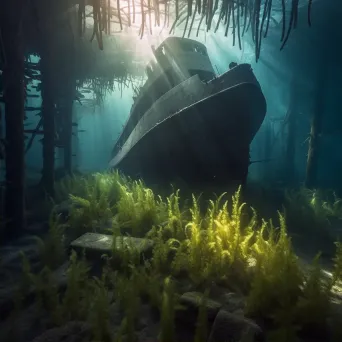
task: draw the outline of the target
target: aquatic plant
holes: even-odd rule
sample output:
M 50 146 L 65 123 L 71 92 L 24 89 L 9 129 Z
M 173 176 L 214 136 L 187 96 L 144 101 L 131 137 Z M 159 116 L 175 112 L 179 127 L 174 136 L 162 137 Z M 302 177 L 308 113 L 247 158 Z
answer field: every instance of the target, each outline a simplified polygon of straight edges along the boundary
M 176 342 L 175 329 L 175 295 L 174 286 L 171 279 L 168 276 L 164 281 L 164 287 L 162 299 L 161 314 L 160 330 L 159 339 L 160 342 Z
M 89 306 L 89 288 L 88 277 L 90 268 L 87 264 L 84 259 L 78 258 L 76 252 L 72 251 L 70 258 L 70 263 L 69 267 L 67 271 L 67 284 L 65 292 L 61 304 L 62 306 L 63 316 L 66 321 L 78 320 L 86 319 Z
M 341 222 L 342 216 L 342 201 L 338 198 L 334 192 L 302 188 L 298 189 L 289 190 L 285 192 L 285 209 L 287 224 L 295 239 L 302 242 L 302 247 L 309 248 L 305 234 L 311 234 L 311 248 L 315 250 L 322 250 L 325 252 L 330 249 L 331 245 L 336 238 L 336 234 L 334 231 L 334 227 Z
M 278 212 L 279 228 L 270 221 L 258 220 L 256 210 L 250 209 L 241 200 L 241 187 L 235 193 L 230 201 L 224 200 L 224 194 L 208 202 L 207 209 L 203 210 L 199 199 L 193 195 L 190 208 L 181 208 L 179 190 L 173 193 L 163 201 L 141 182 L 128 181 L 122 183 L 117 178 L 118 201 L 110 200 L 103 208 L 110 204 L 117 221 L 112 228 L 113 238 L 112 252 L 106 260 L 113 261 L 117 256 L 121 261 L 120 268 L 116 262 L 108 262 L 102 277 L 93 279 L 89 278 L 89 267 L 73 251 L 67 275 L 67 285 L 65 293 L 59 293 L 52 281 L 51 271 L 46 267 L 39 275 L 32 276 L 28 261 L 23 260 L 23 284 L 27 287 L 30 282 L 35 285 L 41 307 L 48 311 L 55 326 L 70 320 L 88 320 L 93 330 L 93 335 L 96 340 L 108 341 L 112 338 L 109 323 L 109 305 L 108 292 L 113 290 L 123 315 L 121 327 L 114 340 L 120 341 L 124 337 L 131 341 L 136 341 L 135 329 L 141 300 L 146 300 L 160 317 L 160 341 L 175 341 L 175 313 L 179 308 L 179 296 L 175 284 L 190 280 L 192 289 L 205 291 L 200 304 L 195 335 L 195 342 L 204 340 L 207 334 L 206 309 L 205 303 L 209 295 L 208 290 L 215 283 L 230 291 L 238 292 L 247 298 L 245 314 L 255 319 L 270 332 L 269 341 L 293 341 L 310 326 L 324 330 L 328 327 L 327 319 L 332 315 L 330 303 L 331 292 L 342 278 L 342 244 L 337 242 L 332 276 L 329 280 L 322 271 L 318 255 L 308 269 L 303 268 L 293 250 L 284 214 Z M 147 237 L 154 241 L 152 258 L 141 265 L 139 253 L 129 238 L 123 238 L 121 228 L 122 223 L 125 228 L 135 226 L 134 233 L 139 235 L 144 231 Z M 51 221 L 52 227 L 58 227 L 55 221 Z M 143 227 L 143 222 L 148 222 L 148 227 Z
M 66 258 L 65 233 L 65 226 L 61 224 L 59 220 L 59 216 L 52 210 L 49 220 L 49 229 L 47 235 L 43 238 L 37 236 L 36 240 L 38 244 L 40 259 L 43 265 L 43 266 L 47 267 L 52 270 L 56 269 L 59 266 L 64 262 Z
M 71 208 L 68 223 L 70 234 L 77 236 L 89 231 L 104 232 L 111 227 L 122 234 L 127 234 L 135 236 L 144 236 L 153 226 L 166 222 L 167 216 L 167 205 L 163 201 L 160 196 L 155 196 L 152 190 L 146 187 L 142 181 L 134 181 L 122 175 L 117 171 L 103 174 L 97 173 L 87 177 L 79 176 L 68 179 L 61 183 L 58 198 L 64 198 L 67 191 Z
M 83 195 L 80 190 L 80 195 L 69 194 L 69 198 L 71 201 L 71 208 L 69 224 L 75 234 L 81 234 L 88 231 L 102 231 L 111 226 L 111 222 L 116 212 L 116 205 L 120 198 L 121 189 L 119 188 L 122 186 L 120 182 L 125 182 L 125 178 L 120 176 L 119 172 L 114 172 L 112 173 L 104 174 L 96 173 L 87 179 L 81 178 L 81 180 Z
M 285 194 L 287 214 L 288 219 L 294 219 L 297 214 L 298 214 L 309 223 L 322 226 L 331 224 L 331 220 L 338 219 L 342 219 L 342 200 L 333 192 L 314 189 L 301 188 L 298 190 L 287 190 Z
M 65 201 L 69 199 L 69 194 L 74 194 L 80 196 L 84 196 L 85 192 L 85 183 L 86 177 L 82 177 L 78 175 L 69 175 L 56 182 L 55 187 L 54 201 L 57 203 L 60 203 Z
M 75 195 L 73 196 L 89 199 L 89 195 L 93 195 L 94 190 L 98 194 L 102 193 L 102 192 L 106 193 L 111 202 L 115 202 L 117 199 L 118 189 L 117 182 L 120 181 L 121 185 L 125 183 L 130 179 L 116 171 L 111 172 L 99 173 L 95 173 L 88 175 L 73 175 L 64 177 L 63 179 L 56 183 L 55 188 L 55 197 L 54 199 L 56 203 L 60 203 L 69 199 L 70 194 Z
M 307 275 L 304 276 L 302 290 L 296 304 L 296 320 L 301 326 L 312 325 L 317 329 L 318 327 L 323 328 L 326 326 L 326 320 L 330 312 L 330 299 L 331 283 L 326 278 L 323 273 L 322 268 L 319 262 L 320 255 L 318 254 L 315 258 Z
M 50 314 L 53 325 L 61 325 L 69 321 L 86 319 L 89 306 L 89 288 L 88 275 L 89 269 L 84 260 L 78 258 L 76 252 L 72 251 L 70 258 L 70 264 L 66 273 L 67 278 L 66 285 L 66 289 L 61 298 L 57 287 L 56 280 L 51 271 L 48 267 L 44 267 L 42 271 L 37 274 L 32 273 L 27 258 L 23 258 L 23 269 L 26 283 L 31 285 L 28 288 L 32 286 L 36 295 L 36 300 L 39 304 L 41 308 L 45 309 Z
M 109 322 L 109 296 L 106 284 L 105 273 L 100 279 L 96 277 L 89 278 L 89 267 L 83 258 L 77 256 L 76 252 L 72 251 L 70 258 L 70 263 L 66 273 L 67 278 L 65 291 L 60 291 L 56 282 L 56 278 L 48 267 L 44 267 L 42 271 L 37 274 L 32 273 L 29 261 L 23 253 L 22 256 L 22 266 L 23 272 L 19 290 L 20 295 L 18 304 L 22 303 L 32 288 L 35 294 L 36 302 L 40 308 L 49 314 L 50 322 L 55 326 L 61 326 L 70 321 L 85 321 L 89 322 L 91 328 L 93 339 L 98 341 L 111 342 L 112 338 Z M 20 304 L 16 309 L 22 306 Z
M 341 253 L 340 244 L 337 243 L 336 255 L 334 259 L 334 271 L 330 280 L 324 275 L 320 262 L 320 253 L 316 256 L 310 268 L 306 271 L 300 267 L 298 260 L 291 247 L 290 239 L 286 233 L 285 219 L 280 214 L 280 230 L 278 238 L 274 239 L 275 233 L 273 227 L 266 242 L 260 238 L 255 275 L 252 283 L 252 287 L 247 299 L 247 314 L 274 322 L 272 335 L 274 340 L 281 341 L 295 340 L 297 333 L 309 328 L 312 332 L 323 331 L 327 329 L 328 319 L 332 315 L 331 308 L 331 290 L 341 276 Z M 259 238 L 262 233 L 258 233 Z
M 154 226 L 153 229 L 149 237 L 153 238 L 155 245 L 153 249 L 152 256 L 151 264 L 154 270 L 155 271 L 161 274 L 169 274 L 171 269 L 170 266 L 170 258 L 171 246 L 173 242 L 180 243 L 170 237 L 165 243 L 163 236 L 163 228 L 156 229 Z M 153 231 L 153 236 L 152 234 Z
M 147 188 L 142 181 L 134 181 L 123 185 L 119 184 L 120 195 L 116 206 L 117 212 L 114 218 L 113 224 L 119 226 L 123 231 L 128 233 L 133 236 L 140 237 L 144 236 L 152 229 L 153 225 L 157 225 L 166 221 L 166 208 L 165 204 L 160 196 L 156 196 L 151 189 Z
M 138 311 L 140 307 L 140 291 L 139 283 L 137 283 L 137 273 L 134 273 L 130 276 L 120 276 L 116 273 L 115 280 L 115 295 L 119 303 L 124 315 L 121 326 L 121 333 L 126 334 L 127 340 L 129 342 L 136 342 L 135 329 L 138 316 Z
M 179 242 L 179 247 L 172 265 L 175 273 L 186 270 L 194 283 L 199 284 L 212 281 L 223 282 L 228 281 L 232 272 L 236 281 L 236 286 L 243 286 L 244 279 L 246 279 L 245 269 L 247 270 L 251 240 L 254 235 L 254 229 L 256 222 L 256 213 L 253 214 L 249 222 L 242 228 L 243 216 L 243 211 L 245 204 L 240 202 L 240 192 L 240 187 L 232 199 L 232 212 L 229 213 L 227 200 L 221 205 L 224 194 L 215 201 L 210 201 L 208 210 L 203 220 L 199 208 L 198 201 L 193 195 L 193 203 L 190 209 L 191 219 L 184 228 L 185 239 Z
M 186 223 L 185 218 L 186 220 L 186 211 L 182 211 L 180 205 L 180 190 L 178 189 L 172 193 L 167 199 L 167 221 L 162 230 L 163 236 L 164 239 L 168 237 L 168 232 L 171 237 L 178 240 L 182 240 L 186 237 L 184 228 Z
M 133 240 L 129 239 L 120 235 L 115 234 L 115 230 L 113 230 L 113 238 L 111 250 L 111 256 L 106 256 L 111 265 L 116 269 L 120 269 L 122 272 L 126 272 L 130 273 L 132 268 L 138 266 L 140 263 L 140 256 L 139 252 L 138 247 Z M 147 241 L 142 240 L 141 244 L 147 243 Z
M 297 258 L 292 249 L 290 239 L 287 234 L 285 220 L 283 216 L 279 213 L 280 229 L 277 233 L 272 224 L 267 224 L 264 220 L 260 229 L 256 233 L 255 243 L 251 247 L 252 255 L 255 261 L 255 268 L 250 290 L 247 301 L 247 312 L 254 316 L 267 318 L 280 308 L 286 306 L 289 310 L 291 307 L 292 299 L 298 297 L 302 280 L 301 270 L 297 261 Z
M 36 274 L 31 273 L 30 276 L 31 280 L 34 290 L 36 298 L 36 302 L 41 309 L 46 312 L 50 315 L 51 321 L 54 325 L 62 325 L 66 321 L 64 315 L 64 311 L 60 304 L 59 290 L 57 285 L 56 280 L 53 276 L 52 271 L 48 267 L 44 267 L 40 273 Z
M 110 320 L 110 304 L 108 299 L 109 297 L 108 289 L 105 285 L 105 278 L 100 279 L 95 276 L 90 283 L 90 291 L 92 294 L 92 299 L 89 306 L 88 316 L 87 320 L 92 328 L 92 335 L 94 341 L 112 342 L 112 335 L 109 322 Z
M 207 306 L 206 306 L 209 294 L 209 290 L 207 289 L 206 289 L 203 294 L 201 298 L 199 307 L 197 320 L 196 323 L 196 329 L 194 338 L 194 342 L 205 342 L 207 341 L 208 331 L 208 323 L 207 310 Z
M 154 313 L 159 313 L 161 308 L 163 291 L 163 275 L 159 273 L 151 264 L 148 260 L 142 267 L 132 269 L 133 278 L 139 286 L 139 292 L 142 299 L 147 299 L 148 303 L 150 304 L 151 308 Z
M 342 281 L 342 243 L 340 242 L 335 242 L 336 249 L 335 256 L 333 259 L 333 266 L 334 264 L 333 270 L 331 286 L 332 288 L 338 281 Z

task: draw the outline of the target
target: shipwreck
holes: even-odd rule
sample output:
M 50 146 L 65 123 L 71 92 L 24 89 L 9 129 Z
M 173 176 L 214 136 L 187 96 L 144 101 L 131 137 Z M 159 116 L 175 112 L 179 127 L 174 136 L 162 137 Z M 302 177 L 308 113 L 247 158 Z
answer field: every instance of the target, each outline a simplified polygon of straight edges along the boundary
M 146 67 L 147 80 L 141 88 L 133 104 L 127 121 L 114 147 L 110 164 L 110 169 L 118 169 L 127 174 L 151 180 L 160 180 L 169 181 L 179 177 L 188 182 L 246 182 L 250 160 L 250 145 L 264 119 L 266 112 L 266 101 L 260 86 L 249 63 L 237 65 L 221 75 L 216 75 L 205 46 L 197 41 L 185 38 L 169 37 L 153 51 L 154 57 Z

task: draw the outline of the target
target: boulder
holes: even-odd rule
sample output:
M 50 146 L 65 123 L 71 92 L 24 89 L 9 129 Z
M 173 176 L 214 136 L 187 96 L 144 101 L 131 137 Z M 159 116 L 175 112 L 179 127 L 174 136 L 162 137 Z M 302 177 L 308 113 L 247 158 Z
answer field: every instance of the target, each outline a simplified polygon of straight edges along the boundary
M 181 309 L 176 311 L 176 318 L 177 320 L 191 324 L 195 324 L 196 323 L 200 305 L 203 294 L 199 292 L 187 292 L 180 297 L 180 301 Z M 208 321 L 213 322 L 217 314 L 223 305 L 211 299 L 207 299 L 206 304 Z
M 254 322 L 239 315 L 234 314 L 229 312 L 225 310 L 220 310 L 217 315 L 215 319 L 214 323 L 212 327 L 208 342 L 237 342 L 241 341 L 260 342 L 265 341 L 264 335 L 260 327 Z
M 231 292 L 224 287 L 216 285 L 217 284 L 213 283 L 210 288 L 210 298 L 222 304 L 222 309 L 224 309 L 229 312 L 237 314 L 238 313 L 242 315 L 245 308 L 245 299 L 243 296 L 233 292 Z
M 91 341 L 91 330 L 89 325 L 83 322 L 78 322 L 70 322 L 60 327 L 50 329 L 46 331 L 41 335 L 35 338 L 32 342 L 86 342 Z
M 231 293 L 227 293 L 222 296 L 223 309 L 224 309 L 229 312 L 234 314 L 243 316 L 244 314 L 245 305 L 245 301 L 243 297 L 238 295 L 238 294 L 230 292 Z

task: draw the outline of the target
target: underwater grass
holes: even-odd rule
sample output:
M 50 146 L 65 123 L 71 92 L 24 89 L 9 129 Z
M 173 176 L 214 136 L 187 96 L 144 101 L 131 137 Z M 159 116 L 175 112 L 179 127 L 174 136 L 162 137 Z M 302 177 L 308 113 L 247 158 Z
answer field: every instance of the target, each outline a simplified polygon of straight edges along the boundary
M 117 171 L 102 174 L 98 173 L 88 176 L 73 176 L 61 181 L 57 187 L 56 204 L 68 200 L 70 208 L 69 218 L 67 223 L 74 236 L 79 236 L 86 232 L 105 232 L 113 228 L 124 234 L 143 237 L 154 225 L 158 225 L 166 221 L 167 217 L 166 211 L 167 207 L 160 196 L 156 196 L 151 189 L 147 188 L 142 181 L 134 181 L 129 178 L 123 176 Z
M 330 226 L 337 220 L 342 220 L 342 199 L 338 198 L 336 194 L 332 191 L 326 191 L 314 189 L 301 188 L 294 190 L 287 190 L 285 193 L 285 202 L 288 213 L 288 220 L 295 221 L 297 217 L 297 225 L 300 217 L 301 221 L 301 228 L 310 230 L 321 229 L 325 227 Z
M 319 250 L 330 256 L 331 245 L 335 240 L 340 238 L 338 228 L 342 223 L 342 200 L 332 191 L 301 188 L 285 191 L 285 201 L 284 206 L 286 215 L 287 225 L 302 249 L 311 250 L 315 252 Z
M 245 298 L 246 302 L 245 315 L 254 319 L 269 332 L 269 341 L 294 341 L 309 328 L 315 331 L 327 329 L 328 319 L 332 314 L 330 302 L 332 290 L 341 280 L 342 270 L 342 248 L 340 243 L 336 243 L 336 252 L 332 262 L 334 266 L 331 279 L 325 278 L 320 263 L 320 255 L 316 256 L 308 271 L 302 268 L 287 231 L 287 224 L 284 213 L 278 213 L 278 228 L 274 223 L 258 218 L 256 210 L 248 207 L 241 199 L 241 187 L 230 200 L 226 200 L 226 193 L 207 203 L 206 210 L 201 210 L 200 199 L 192 195 L 192 202 L 188 207 L 181 206 L 179 189 L 164 199 L 156 195 L 140 181 L 135 181 L 123 178 L 117 173 L 92 176 L 89 184 L 85 181 L 70 199 L 80 207 L 71 209 L 78 213 L 79 225 L 75 225 L 75 214 L 71 213 L 67 226 L 66 235 L 70 230 L 79 229 L 85 231 L 92 228 L 102 220 L 113 219 L 111 228 L 114 238 L 121 237 L 130 227 L 133 236 L 144 236 L 155 241 L 152 258 L 141 265 L 133 248 L 117 248 L 116 241 L 112 251 L 124 259 L 123 268 L 116 270 L 111 263 L 106 264 L 105 276 L 100 279 L 91 277 L 84 260 L 77 258 L 75 252 L 71 255 L 66 292 L 60 295 L 49 280 L 49 261 L 41 274 L 24 278 L 36 284 L 44 308 L 49 311 L 54 325 L 59 325 L 66 320 L 90 320 L 94 338 L 106 341 L 112 338 L 119 340 L 124 336 L 134 342 L 140 302 L 147 299 L 151 306 L 159 312 L 160 322 L 159 339 L 165 341 L 175 340 L 175 312 L 178 308 L 179 290 L 175 283 L 189 280 L 193 289 L 202 291 L 204 295 L 200 308 L 197 327 L 194 340 L 201 341 L 207 333 L 204 323 L 205 311 L 204 303 L 209 294 L 207 289 L 216 284 Z M 118 335 L 113 337 L 109 325 L 109 305 L 108 292 L 113 290 L 122 310 L 123 319 Z M 327 202 L 324 207 L 335 216 L 338 205 L 332 206 Z M 25 263 L 24 274 L 30 274 L 30 269 Z

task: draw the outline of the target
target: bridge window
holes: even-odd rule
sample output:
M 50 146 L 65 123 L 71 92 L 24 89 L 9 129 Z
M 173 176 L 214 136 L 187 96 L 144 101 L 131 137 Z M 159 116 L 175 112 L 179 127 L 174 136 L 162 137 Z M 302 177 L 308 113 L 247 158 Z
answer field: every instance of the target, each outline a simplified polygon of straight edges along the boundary
M 199 53 L 204 56 L 207 56 L 207 52 L 205 48 L 201 45 L 196 44 L 195 46 L 195 50 L 198 54 Z
M 200 54 L 204 56 L 208 56 L 207 53 L 206 48 L 202 45 L 201 44 L 197 44 L 191 41 L 179 41 L 178 43 L 180 48 L 185 52 L 195 52 Z

